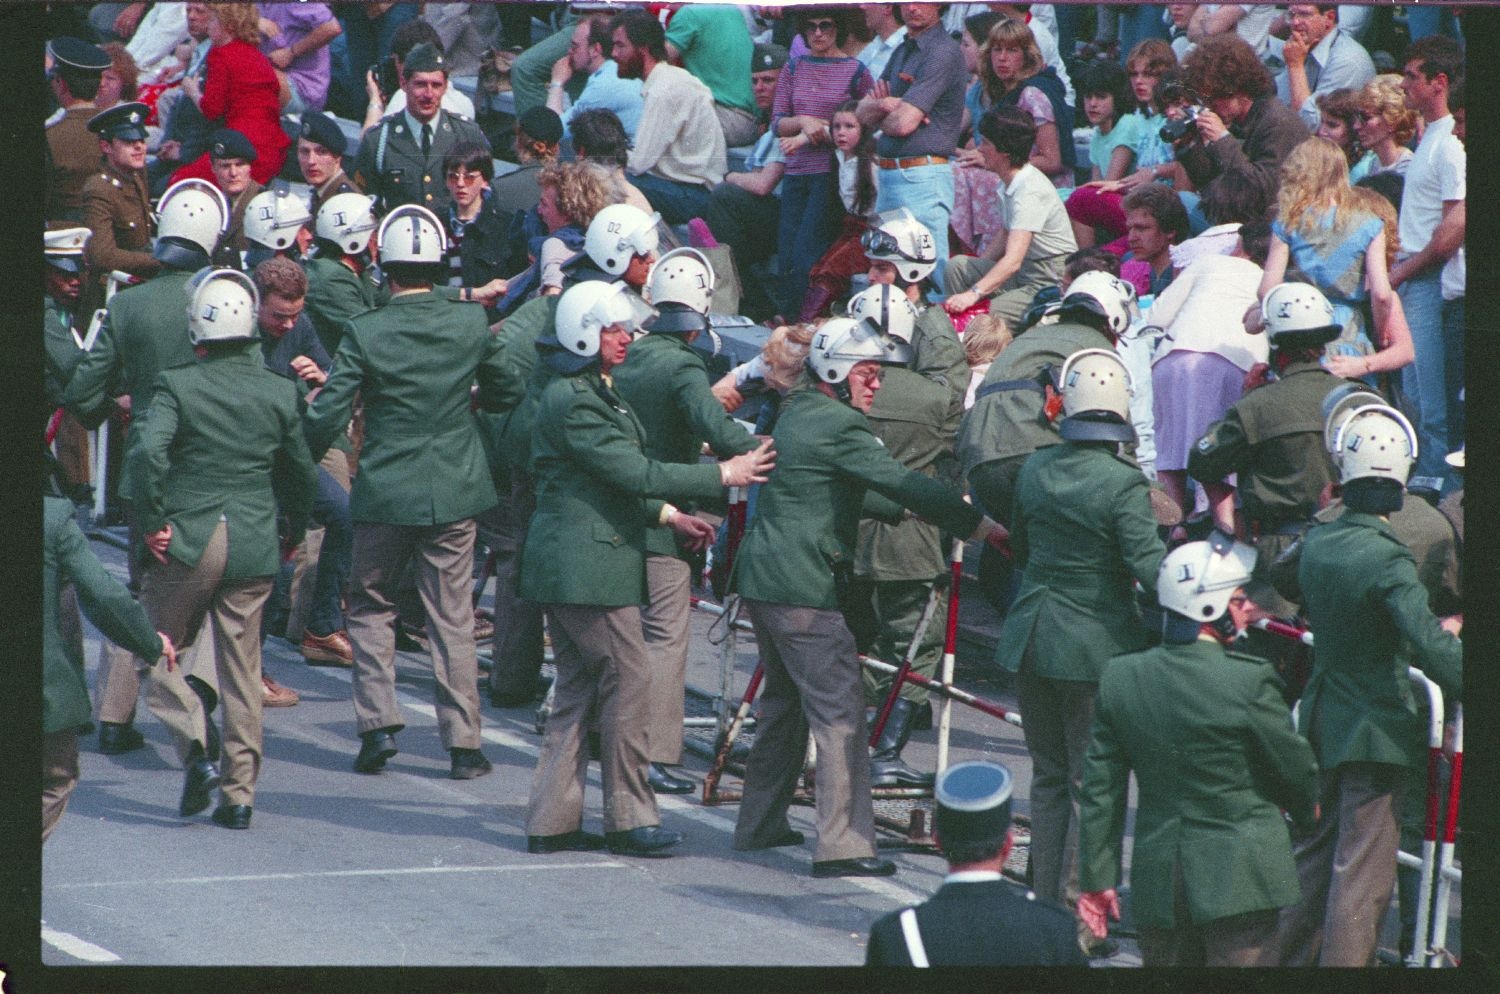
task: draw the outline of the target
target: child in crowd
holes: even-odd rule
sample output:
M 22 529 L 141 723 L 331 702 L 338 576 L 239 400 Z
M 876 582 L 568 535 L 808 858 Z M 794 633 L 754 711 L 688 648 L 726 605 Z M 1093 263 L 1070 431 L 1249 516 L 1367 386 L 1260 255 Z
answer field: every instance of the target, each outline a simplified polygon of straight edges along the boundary
M 1013 337 L 1003 318 L 997 315 L 982 313 L 974 316 L 967 324 L 961 335 L 966 359 L 971 371 L 971 377 L 965 400 L 965 411 L 972 407 L 977 389 L 982 382 L 994 358 L 1009 345 Z
M 1085 67 L 1078 80 L 1078 92 L 1083 101 L 1083 110 L 1095 132 L 1090 142 L 1091 182 L 1118 180 L 1130 174 L 1136 162 L 1138 149 L 1143 139 L 1147 119 L 1129 111 L 1133 96 L 1124 71 L 1116 62 L 1094 62 Z M 1123 222 L 1115 232 L 1116 222 L 1124 220 L 1115 198 L 1106 204 L 1098 203 L 1102 195 L 1097 188 L 1085 186 L 1070 195 L 1066 204 L 1079 247 L 1094 245 L 1096 227 L 1101 227 L 1118 237 L 1124 233 Z
M 848 294 L 851 276 L 868 270 L 869 262 L 860 244 L 860 238 L 866 228 L 865 216 L 873 210 L 876 199 L 878 174 L 874 160 L 874 134 L 862 126 L 855 114 L 858 101 L 849 100 L 839 106 L 830 120 L 829 131 L 834 143 L 833 167 L 838 177 L 839 196 L 845 211 L 841 232 L 832 245 L 812 267 L 808 291 L 802 303 L 799 320 L 806 321 L 828 316 L 832 302 Z

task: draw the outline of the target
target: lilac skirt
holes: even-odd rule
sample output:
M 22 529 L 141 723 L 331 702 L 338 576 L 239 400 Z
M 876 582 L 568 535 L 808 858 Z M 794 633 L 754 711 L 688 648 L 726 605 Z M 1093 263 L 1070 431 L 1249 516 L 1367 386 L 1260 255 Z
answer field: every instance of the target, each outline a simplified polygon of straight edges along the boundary
M 1153 413 L 1156 451 L 1155 464 L 1156 470 L 1185 470 L 1191 449 L 1213 423 L 1221 419 L 1230 407 L 1240 399 L 1245 371 L 1219 354 L 1180 350 L 1174 350 L 1152 366 Z

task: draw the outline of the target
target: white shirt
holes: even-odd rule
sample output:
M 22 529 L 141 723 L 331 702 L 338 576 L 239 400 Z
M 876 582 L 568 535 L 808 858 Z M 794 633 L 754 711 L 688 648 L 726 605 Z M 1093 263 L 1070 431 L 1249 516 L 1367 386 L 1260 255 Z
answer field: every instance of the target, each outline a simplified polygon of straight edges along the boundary
M 1264 57 L 1268 48 L 1269 29 L 1278 12 L 1276 6 L 1269 4 L 1253 3 L 1241 4 L 1204 4 L 1203 8 L 1210 14 L 1225 6 L 1239 6 L 1244 12 L 1235 25 L 1235 32 L 1252 47 L 1258 57 Z
M 706 85 L 683 69 L 661 61 L 642 83 L 643 109 L 633 148 L 628 155 L 627 170 L 632 174 L 650 173 L 674 182 L 712 187 L 721 181 L 727 169 L 727 151 L 711 93 Z
M 874 79 L 879 79 L 894 50 L 903 43 L 907 35 L 906 28 L 902 24 L 887 38 L 883 40 L 877 35 L 856 56 L 868 69 Z
M 471 99 L 456 88 L 450 84 L 443 96 L 440 105 L 441 109 L 451 114 L 471 121 L 475 119 L 475 108 Z M 385 116 L 405 110 L 407 102 L 404 91 L 398 88 L 386 106 Z
M 1407 170 L 1398 227 L 1402 258 L 1418 253 L 1428 245 L 1442 217 L 1443 202 L 1466 199 L 1466 163 L 1463 145 L 1452 133 L 1454 118 L 1450 115 L 1428 124 Z M 1464 296 L 1465 262 L 1461 248 L 1444 264 L 1441 276 L 1444 300 Z
M 1147 323 L 1161 327 L 1168 333 L 1151 358 L 1152 365 L 1173 351 L 1180 350 L 1220 355 L 1247 372 L 1256 363 L 1268 361 L 1268 335 L 1246 333 L 1239 318 L 1258 298 L 1257 292 L 1263 273 L 1261 267 L 1249 260 L 1238 256 L 1203 254 L 1183 269 L 1168 287 L 1156 296 L 1146 318 Z
M 176 65 L 174 50 L 179 43 L 191 40 L 187 30 L 185 3 L 153 3 L 142 18 L 135 32 L 125 47 L 135 62 L 142 82 L 154 80 L 161 70 Z

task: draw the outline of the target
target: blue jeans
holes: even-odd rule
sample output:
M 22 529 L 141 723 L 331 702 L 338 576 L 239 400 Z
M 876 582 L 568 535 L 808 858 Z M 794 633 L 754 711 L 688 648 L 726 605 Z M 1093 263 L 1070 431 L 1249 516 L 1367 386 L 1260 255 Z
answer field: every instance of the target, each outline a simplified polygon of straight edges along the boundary
M 1450 405 L 1455 406 L 1457 393 L 1462 384 L 1462 300 L 1454 301 L 1452 329 L 1448 327 L 1440 286 L 1441 267 L 1435 267 L 1403 283 L 1398 290 L 1410 329 L 1415 350 L 1415 361 L 1402 369 L 1401 388 L 1417 429 L 1419 453 L 1413 475 L 1442 478 L 1450 475 L 1444 458 L 1450 450 Z M 1461 379 L 1450 384 L 1448 378 L 1450 368 L 1456 368 Z
M 672 181 L 647 173 L 628 175 L 629 181 L 638 188 L 656 210 L 669 225 L 685 224 L 693 218 L 705 216 L 710 200 L 710 189 L 702 184 L 689 184 Z
M 317 486 L 312 513 L 313 520 L 325 529 L 319 557 L 316 579 L 306 627 L 315 634 L 327 635 L 344 627 L 341 599 L 348 582 L 352 561 L 352 521 L 348 494 L 327 470 L 320 466 L 317 470 Z
M 817 174 L 785 176 L 782 182 L 778 237 L 779 253 L 786 298 L 793 310 L 787 311 L 789 315 L 799 311 L 807 291 L 810 270 L 837 237 L 840 219 L 834 209 L 837 181 L 835 173 L 825 172 Z
M 1165 4 L 1132 4 L 1127 7 L 1120 6 L 1118 16 L 1118 37 L 1120 58 L 1123 63 L 1137 44 L 1149 38 L 1168 39 L 1169 30 L 1163 19 Z
M 879 169 L 876 211 L 885 211 L 905 206 L 931 233 L 936 250 L 937 264 L 930 279 L 941 288 L 949 254 L 948 229 L 954 202 L 954 182 L 951 164 L 919 166 L 905 169 Z M 788 213 L 784 205 L 783 214 Z

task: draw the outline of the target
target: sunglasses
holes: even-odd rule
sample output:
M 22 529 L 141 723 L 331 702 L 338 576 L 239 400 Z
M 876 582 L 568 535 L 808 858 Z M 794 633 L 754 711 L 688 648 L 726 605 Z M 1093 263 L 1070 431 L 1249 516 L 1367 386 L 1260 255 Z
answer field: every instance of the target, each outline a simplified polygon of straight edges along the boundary
M 804 32 L 808 34 L 821 33 L 834 33 L 837 29 L 836 21 L 828 20 L 813 21 L 805 22 L 804 27 Z

